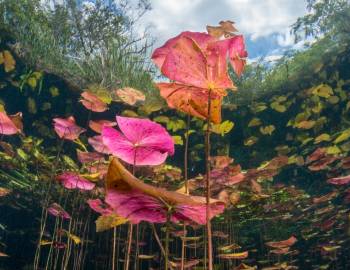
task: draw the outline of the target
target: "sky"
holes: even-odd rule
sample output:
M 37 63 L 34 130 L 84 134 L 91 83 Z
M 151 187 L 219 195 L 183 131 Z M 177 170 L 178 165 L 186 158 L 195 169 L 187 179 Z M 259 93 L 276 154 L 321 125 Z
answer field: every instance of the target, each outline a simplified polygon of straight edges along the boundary
M 143 26 L 147 25 L 151 26 L 150 30 L 153 36 L 157 38 L 155 46 L 160 46 L 168 39 L 186 30 L 195 31 L 205 31 L 206 24 L 216 26 L 220 20 L 233 20 L 236 24 L 236 28 L 246 37 L 246 41 L 250 58 L 255 58 L 267 56 L 272 58 L 282 54 L 284 50 L 293 46 L 294 39 L 290 34 L 290 26 L 299 18 L 307 13 L 305 0 L 150 0 L 152 6 L 152 10 L 146 13 L 140 22 Z

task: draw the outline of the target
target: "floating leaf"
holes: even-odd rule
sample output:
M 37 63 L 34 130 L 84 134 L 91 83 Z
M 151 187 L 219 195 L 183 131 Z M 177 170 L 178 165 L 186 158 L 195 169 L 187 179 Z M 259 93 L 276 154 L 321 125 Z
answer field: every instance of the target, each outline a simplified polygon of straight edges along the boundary
M 6 50 L 1 53 L 0 54 L 2 54 L 2 61 L 1 60 L 0 63 L 2 62 L 4 65 L 4 68 L 5 72 L 9 72 L 15 69 L 15 66 L 16 62 L 9 50 Z
M 220 135 L 223 136 L 231 131 L 234 126 L 234 123 L 231 121 L 227 120 L 219 124 L 215 124 L 211 125 L 211 129 L 210 130 L 215 133 Z M 206 124 L 203 126 L 203 130 L 205 130 L 207 129 L 207 125 Z
M 77 236 L 71 233 L 66 230 L 62 230 L 75 244 L 80 244 L 81 242 L 81 241 L 80 237 Z
M 149 255 L 143 254 L 139 254 L 138 257 L 138 259 L 145 260 L 149 260 L 155 258 L 155 255 Z
M 326 153 L 330 155 L 336 155 L 340 153 L 341 153 L 341 149 L 337 146 L 331 146 L 326 148 Z
M 96 232 L 101 232 L 118 226 L 124 224 L 128 222 L 128 220 L 115 214 L 108 214 L 110 215 L 105 215 L 99 216 L 97 220 L 96 221 Z
M 153 122 L 148 119 L 131 118 L 118 116 L 116 118 L 120 131 L 110 127 L 104 126 L 102 132 L 102 136 L 103 144 L 106 145 L 113 155 L 117 156 L 129 164 L 144 165 L 158 165 L 164 162 L 168 155 L 174 155 L 174 141 L 164 127 L 157 123 Z
M 0 197 L 2 197 L 6 196 L 11 193 L 11 190 L 10 190 L 6 188 L 0 187 Z
M 269 126 L 260 127 L 260 132 L 264 135 L 272 135 L 273 131 L 274 133 L 275 127 L 274 125 L 267 125 Z
M 247 146 L 251 146 L 255 144 L 258 140 L 258 138 L 254 136 L 252 136 L 250 137 L 245 140 L 244 141 L 244 145 Z
M 296 127 L 300 129 L 310 129 L 314 127 L 316 123 L 316 121 L 310 120 L 305 120 L 307 121 L 302 121 L 297 123 L 295 126 Z
M 50 93 L 52 97 L 56 97 L 59 96 L 60 93 L 58 88 L 53 86 L 49 88 Z
M 278 112 L 282 113 L 286 111 L 287 109 L 285 105 L 283 105 L 276 101 L 276 102 L 271 103 L 270 106 L 273 109 Z
M 258 126 L 262 124 L 261 120 L 258 118 L 254 118 L 248 123 L 248 127 L 253 127 Z
M 324 141 L 330 141 L 331 139 L 330 135 L 325 133 L 322 134 L 318 136 L 314 139 L 314 144 L 317 144 Z
M 37 113 L 37 109 L 36 102 L 33 98 L 29 97 L 27 100 L 27 104 L 28 112 L 32 114 L 36 114 Z
M 244 252 L 235 253 L 219 254 L 218 257 L 222 259 L 244 259 L 248 257 L 248 251 L 244 251 Z
M 183 143 L 183 140 L 181 136 L 172 136 L 173 140 L 174 140 L 174 144 L 177 145 L 183 145 L 184 141 Z
M 349 139 L 350 137 L 350 129 L 347 129 L 341 132 L 341 133 L 334 141 L 335 144 L 342 142 Z
M 90 92 L 86 91 L 84 91 L 81 95 L 82 99 L 80 99 L 80 101 L 86 109 L 90 110 L 94 112 L 103 112 L 107 110 L 108 109 L 107 104 L 96 95 Z
M 130 87 L 123 87 L 125 88 L 117 89 L 115 92 L 118 97 L 124 102 L 129 105 L 134 105 L 139 101 L 145 101 L 145 95 L 140 91 Z
M 311 90 L 313 95 L 316 95 L 325 98 L 329 98 L 332 94 L 333 96 L 333 91 L 331 87 L 329 85 L 325 84 L 321 84 L 317 86 L 312 88 L 312 90 Z

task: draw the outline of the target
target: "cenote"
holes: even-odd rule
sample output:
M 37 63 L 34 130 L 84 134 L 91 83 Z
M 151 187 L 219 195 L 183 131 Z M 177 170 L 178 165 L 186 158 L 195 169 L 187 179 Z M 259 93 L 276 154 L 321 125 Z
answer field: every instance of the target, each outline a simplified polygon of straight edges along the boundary
M 208 1 L 156 1 L 0 0 L 0 270 L 177 270 L 293 270 L 343 270 L 350 269 L 350 57 L 350 4 L 348 0 L 262 1 L 216 1 L 215 7 Z M 288 17 L 290 27 L 285 40 L 272 28 Z M 149 31 L 148 22 L 160 22 Z

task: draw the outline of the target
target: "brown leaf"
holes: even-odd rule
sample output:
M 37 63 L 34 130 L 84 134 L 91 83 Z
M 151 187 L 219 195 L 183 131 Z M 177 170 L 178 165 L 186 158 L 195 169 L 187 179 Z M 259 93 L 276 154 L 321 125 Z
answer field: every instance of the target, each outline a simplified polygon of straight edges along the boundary
M 205 201 L 205 197 L 190 196 L 173 191 L 169 191 L 163 188 L 154 187 L 141 181 L 135 177 L 119 162 L 117 158 L 113 158 L 109 166 L 106 178 L 106 190 L 115 189 L 121 191 L 127 191 L 133 189 L 138 190 L 148 195 L 165 201 L 168 203 L 175 205 L 179 204 L 194 205 L 202 205 Z M 211 203 L 220 202 L 217 200 L 211 199 Z

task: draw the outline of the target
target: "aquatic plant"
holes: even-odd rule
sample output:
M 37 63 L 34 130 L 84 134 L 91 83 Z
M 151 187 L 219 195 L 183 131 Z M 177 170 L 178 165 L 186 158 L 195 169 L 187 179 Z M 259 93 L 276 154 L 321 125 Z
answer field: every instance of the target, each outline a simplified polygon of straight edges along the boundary
M 161 95 L 166 99 L 168 104 L 171 108 L 175 108 L 196 117 L 207 119 L 207 127 L 205 140 L 206 150 L 206 195 L 207 211 L 206 218 L 208 249 L 208 269 L 213 270 L 212 239 L 209 215 L 209 203 L 211 195 L 210 186 L 210 122 L 221 123 L 221 109 L 222 99 L 226 94 L 226 88 L 234 88 L 234 84 L 228 75 L 227 66 L 227 57 L 229 57 L 231 64 L 237 75 L 241 75 L 245 62 L 246 53 L 242 36 L 237 36 L 233 34 L 227 38 L 220 40 L 221 35 L 217 36 L 204 33 L 183 32 L 178 36 L 168 41 L 153 53 L 152 59 L 161 70 L 164 75 L 175 82 L 169 83 L 158 83 Z M 231 25 L 234 30 L 232 21 L 225 24 Z
M 162 126 L 149 120 L 117 116 L 116 119 L 118 126 L 122 133 L 110 127 L 104 126 L 102 130 L 102 137 L 103 143 L 107 146 L 111 153 L 126 162 L 135 166 L 148 165 L 158 165 L 163 163 L 166 159 L 168 155 L 174 155 L 174 144 L 172 138 Z
M 82 103 L 78 94 L 73 96 L 69 88 L 43 72 L 23 69 L 23 65 L 9 47 L 0 48 L 1 103 L 6 109 L 6 115 L 19 129 L 18 136 L 0 136 L 0 207 L 1 211 L 0 232 L 0 268 L 20 269 L 33 258 L 34 244 L 40 249 L 39 256 L 35 256 L 34 268 L 61 269 L 120 269 L 128 264 L 129 269 L 164 269 L 166 260 L 170 269 L 201 269 L 208 266 L 207 238 L 203 223 L 207 223 L 207 206 L 203 196 L 210 187 L 210 209 L 222 211 L 225 203 L 225 212 L 211 219 L 213 244 L 213 269 L 221 269 L 345 269 L 349 267 L 349 157 L 349 75 L 346 68 L 349 62 L 348 43 L 335 44 L 328 41 L 318 42 L 311 48 L 277 65 L 273 73 L 256 81 L 244 81 L 251 70 L 250 65 L 238 80 L 231 68 L 226 69 L 240 91 L 228 94 L 222 109 L 223 123 L 208 122 L 208 95 L 200 99 L 203 114 L 194 117 L 166 107 L 125 87 L 110 92 L 94 87 L 84 88 L 110 108 L 103 112 L 91 111 L 91 101 L 86 108 Z M 166 162 L 155 166 L 143 165 L 111 158 L 122 150 L 111 151 L 103 141 L 103 128 L 113 130 L 132 153 L 137 152 L 131 139 L 117 123 L 115 114 L 122 118 L 160 123 L 168 141 L 176 146 L 154 149 Z M 221 40 L 232 38 L 236 31 L 230 22 L 222 22 L 217 26 L 207 26 L 210 35 Z M 252 96 L 243 103 L 238 98 L 250 83 L 259 90 L 270 89 L 261 96 Z M 65 121 L 57 121 L 59 134 L 49 125 L 54 117 Z M 171 46 L 164 54 L 173 54 L 169 59 L 174 63 L 174 54 L 181 54 Z M 16 111 L 23 111 L 23 121 L 19 114 L 14 118 L 9 117 Z M 205 164 L 210 174 L 203 175 Z M 33 229 L 33 225 L 39 227 L 39 235 Z M 17 261 L 19 250 L 24 258 Z M 74 121 L 64 118 L 74 114 Z M 109 186 L 105 187 L 105 180 L 111 180 Z M 187 87 L 199 89 L 188 82 Z M 244 64 L 244 59 L 239 59 L 238 65 Z M 183 84 L 177 77 L 175 84 Z M 174 196 L 182 200 L 169 200 Z M 202 143 L 205 135 L 208 143 Z M 177 153 L 170 156 L 171 149 Z M 196 205 L 187 205 L 195 200 Z

